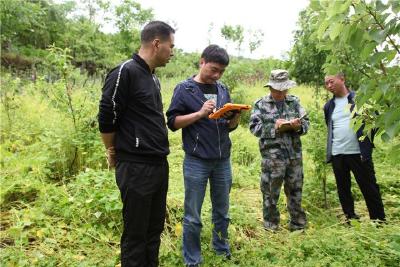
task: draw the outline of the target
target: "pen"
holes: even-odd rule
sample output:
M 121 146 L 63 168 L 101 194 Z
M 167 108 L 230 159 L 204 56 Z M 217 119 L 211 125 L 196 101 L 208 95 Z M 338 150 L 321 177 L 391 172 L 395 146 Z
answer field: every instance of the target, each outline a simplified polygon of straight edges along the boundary
M 307 113 L 305 113 L 299 118 L 300 120 L 303 119 L 306 115 L 307 117 Z

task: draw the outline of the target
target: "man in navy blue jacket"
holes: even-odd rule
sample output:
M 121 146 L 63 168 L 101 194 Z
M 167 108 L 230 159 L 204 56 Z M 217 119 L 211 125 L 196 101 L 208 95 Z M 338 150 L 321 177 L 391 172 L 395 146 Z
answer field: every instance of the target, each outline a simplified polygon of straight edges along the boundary
M 385 216 L 384 209 L 378 183 L 377 185 L 372 159 L 373 139 L 374 133 L 372 133 L 371 138 L 365 137 L 362 141 L 363 130 L 363 126 L 355 133 L 351 126 L 351 114 L 355 106 L 355 93 L 349 90 L 345 85 L 345 81 L 344 74 L 340 73 L 335 75 L 329 75 L 325 77 L 325 87 L 333 94 L 333 98 L 326 103 L 324 107 L 325 120 L 328 127 L 327 150 L 327 163 L 331 161 L 336 180 L 339 198 L 342 208 L 347 220 L 359 218 L 354 209 L 354 202 L 351 191 L 351 182 L 350 171 L 353 173 L 363 195 L 368 209 L 370 218 L 374 220 L 385 221 Z
M 200 69 L 198 74 L 178 84 L 175 89 L 167 114 L 169 127 L 173 132 L 182 128 L 183 147 L 185 154 L 183 169 L 185 192 L 183 229 L 183 255 L 186 266 L 198 266 L 202 261 L 200 235 L 202 224 L 200 215 L 208 180 L 210 180 L 210 192 L 212 204 L 213 238 L 213 247 L 217 253 L 230 258 L 230 250 L 228 241 L 229 209 L 229 196 L 232 180 L 230 157 L 231 142 L 228 133 L 237 127 L 239 120 L 239 113 L 229 115 L 217 120 L 208 119 L 208 115 L 216 109 L 231 101 L 227 88 L 219 81 L 229 63 L 229 57 L 226 50 L 216 45 L 210 45 L 203 51 L 200 61 Z

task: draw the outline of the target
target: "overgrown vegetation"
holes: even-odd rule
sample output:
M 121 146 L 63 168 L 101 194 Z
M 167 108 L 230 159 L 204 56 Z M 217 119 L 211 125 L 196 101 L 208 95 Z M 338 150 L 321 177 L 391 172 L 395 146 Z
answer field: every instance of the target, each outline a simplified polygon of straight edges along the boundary
M 9 88 L 7 105 L 2 101 L 1 122 L 11 121 L 1 129 L 1 230 L 2 262 L 7 266 L 115 266 L 119 264 L 119 238 L 122 229 L 120 212 L 121 204 L 113 173 L 106 169 L 102 146 L 97 133 L 96 113 L 101 84 L 100 80 L 85 83 L 83 76 L 76 79 L 70 96 L 73 109 L 68 108 L 68 94 L 63 80 L 51 83 L 41 78 L 35 82 L 12 79 L 10 75 L 2 72 L 2 88 Z M 305 171 L 304 204 L 310 223 L 307 231 L 290 233 L 285 224 L 288 217 L 283 196 L 279 204 L 282 214 L 282 229 L 276 233 L 265 232 L 262 227 L 261 198 L 259 187 L 259 156 L 257 140 L 251 136 L 246 124 L 242 124 L 232 135 L 233 142 L 232 157 L 234 172 L 234 181 L 232 189 L 230 239 L 234 257 L 230 262 L 225 262 L 213 253 L 210 247 L 211 239 L 210 202 L 207 196 L 203 210 L 204 229 L 202 242 L 206 266 L 237 266 L 302 265 L 306 266 L 341 265 L 360 265 L 393 266 L 400 260 L 399 216 L 400 212 L 400 188 L 398 184 L 398 171 L 392 167 L 396 160 L 386 155 L 390 145 L 379 143 L 375 156 L 376 168 L 388 217 L 388 224 L 379 227 L 369 222 L 363 199 L 356 186 L 354 190 L 358 212 L 362 215 L 362 220 L 349 227 L 344 224 L 336 194 L 334 180 L 329 167 L 326 173 L 326 206 L 315 159 L 322 149 L 318 140 L 325 136 L 324 127 L 317 118 L 321 116 L 321 111 L 314 108 L 315 102 L 309 87 L 300 87 L 292 92 L 300 97 L 304 105 L 311 114 L 312 126 L 309 135 L 303 138 Z M 181 166 L 182 156 L 180 132 L 170 134 L 171 149 L 170 162 L 170 183 L 166 229 L 163 234 L 160 258 L 162 266 L 175 266 L 183 264 L 181 256 L 181 223 L 183 211 L 183 187 Z M 240 84 L 236 89 L 241 102 L 249 104 L 266 93 L 262 82 L 255 82 L 253 86 Z M 164 105 L 168 106 L 174 86 L 181 78 L 162 78 Z M 71 112 L 80 109 L 79 116 L 74 125 Z M 71 78 L 76 71 L 71 70 Z
M 97 111 L 105 71 L 127 57 L 138 47 L 138 27 L 152 17 L 152 10 L 144 10 L 132 0 L 123 0 L 120 9 L 111 8 L 108 1 L 82 1 L 85 7 L 83 15 L 73 15 L 76 8 L 72 1 L 57 5 L 51 1 L 17 1 L 1 0 L 2 44 L 1 92 L 0 169 L 0 233 L 1 263 L 5 266 L 119 266 L 119 240 L 122 230 L 121 203 L 113 172 L 107 170 L 103 147 L 98 132 Z M 370 119 L 385 120 L 384 130 L 390 138 L 377 139 L 374 161 L 388 220 L 388 224 L 378 225 L 370 222 L 363 198 L 357 186 L 353 187 L 357 212 L 363 217 L 349 226 L 344 223 L 331 168 L 324 163 L 326 128 L 323 121 L 321 106 L 327 96 L 319 87 L 300 86 L 291 92 L 299 96 L 311 119 L 310 132 L 302 139 L 303 147 L 305 178 L 303 203 L 309 220 L 309 228 L 303 232 L 289 232 L 285 223 L 288 219 L 283 193 L 279 203 L 282 225 L 277 233 L 266 232 L 262 226 L 261 193 L 259 189 L 260 161 L 257 139 L 252 136 L 248 129 L 249 112 L 243 112 L 240 126 L 231 135 L 233 143 L 232 158 L 234 174 L 231 202 L 230 242 L 234 258 L 226 262 L 211 250 L 211 204 L 207 195 L 203 208 L 203 224 L 202 247 L 206 266 L 397 266 L 400 261 L 400 192 L 398 164 L 400 140 L 394 129 L 399 126 L 396 92 L 398 88 L 398 65 L 385 66 L 394 46 L 387 43 L 386 52 L 374 56 L 372 44 L 380 48 L 376 38 L 368 39 L 370 32 L 366 31 L 358 41 L 367 40 L 369 44 L 360 58 L 356 48 L 349 55 L 359 58 L 353 63 L 370 73 L 377 90 L 372 85 L 360 93 L 372 99 L 363 101 L 365 110 L 373 108 L 383 112 L 381 118 L 374 115 Z M 398 12 L 396 0 L 383 5 L 373 2 L 367 5 L 362 1 L 312 1 L 310 7 L 303 13 L 291 61 L 286 63 L 275 59 L 252 60 L 233 57 L 222 79 L 230 88 L 234 102 L 253 105 L 254 101 L 267 93 L 263 86 L 271 69 L 289 66 L 297 81 L 315 86 L 327 70 L 335 66 L 352 68 L 340 60 L 340 48 L 353 46 L 337 34 L 338 28 L 343 27 L 349 31 L 349 36 L 357 35 L 371 17 L 368 8 L 383 11 L 377 17 L 379 22 L 389 7 Z M 184 191 L 183 186 L 181 137 L 179 132 L 170 133 L 170 180 L 166 226 L 162 239 L 160 258 L 162 266 L 182 266 L 181 243 Z M 168 107 L 175 84 L 197 72 L 199 55 L 195 53 L 187 54 L 178 49 L 171 63 L 157 73 L 161 78 L 164 108 Z M 120 22 L 118 33 L 104 34 L 94 17 L 106 11 L 115 12 L 115 18 Z M 387 72 L 385 76 L 376 69 L 379 61 L 370 61 L 372 57 L 381 60 Z M 359 21 L 347 10 L 351 5 L 358 11 Z M 376 33 L 380 40 L 392 35 L 385 31 Z M 389 101 L 391 110 L 381 106 L 383 100 Z M 349 81 L 361 84 L 367 80 L 354 78 Z M 398 28 L 398 22 L 392 21 L 388 29 Z M 320 22 L 322 26 L 319 38 L 315 32 Z M 360 74 L 349 68 L 355 78 Z M 331 43 L 341 44 L 334 48 Z
M 396 0 L 383 1 L 379 0 L 372 1 L 358 0 L 345 0 L 341 1 L 311 1 L 309 7 L 301 13 L 299 24 L 300 30 L 296 32 L 295 43 L 291 56 L 292 60 L 289 64 L 295 77 L 302 81 L 317 85 L 321 84 L 323 74 L 335 74 L 341 71 L 346 74 L 348 85 L 354 90 L 358 90 L 356 101 L 359 115 L 358 124 L 366 122 L 366 131 L 370 132 L 373 127 L 377 129 L 383 140 L 388 140 L 400 134 L 400 110 L 391 107 L 400 105 L 400 97 L 398 93 L 400 89 L 400 21 L 399 17 L 400 7 L 400 2 Z

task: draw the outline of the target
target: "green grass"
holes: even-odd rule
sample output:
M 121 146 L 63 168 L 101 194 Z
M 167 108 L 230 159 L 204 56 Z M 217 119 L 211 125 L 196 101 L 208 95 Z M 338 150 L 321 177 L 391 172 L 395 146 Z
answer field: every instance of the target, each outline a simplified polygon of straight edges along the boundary
M 50 94 L 47 98 L 44 94 L 50 85 L 43 83 L 32 84 L 13 80 L 8 76 L 4 76 L 2 85 L 20 90 L 9 103 L 12 126 L 7 124 L 7 112 L 3 101 L 1 117 L 1 193 L 1 208 L 0 251 L 2 266 L 117 266 L 119 262 L 119 240 L 122 228 L 120 211 L 121 203 L 113 172 L 106 170 L 102 148 L 96 128 L 89 125 L 96 115 L 101 84 L 95 83 L 83 90 L 78 86 L 73 100 L 78 108 L 85 102 L 78 134 L 73 131 L 71 120 L 66 110 Z M 202 248 L 205 266 L 397 266 L 400 261 L 400 186 L 398 181 L 399 173 L 397 166 L 398 159 L 390 154 L 392 147 L 400 141 L 396 140 L 389 144 L 376 140 L 375 165 L 388 219 L 387 224 L 377 226 L 369 221 L 365 204 L 358 187 L 354 184 L 353 189 L 357 211 L 362 217 L 360 222 L 354 222 L 351 227 L 345 225 L 338 200 L 332 171 L 328 167 L 327 186 L 328 209 L 324 208 L 321 182 L 316 176 L 312 156 L 319 139 L 323 139 L 327 133 L 314 131 L 317 122 L 311 121 L 310 134 L 303 137 L 305 179 L 304 184 L 303 205 L 308 217 L 309 227 L 305 232 L 289 232 L 287 226 L 288 215 L 283 191 L 279 203 L 282 224 L 280 230 L 274 233 L 265 231 L 262 226 L 261 193 L 259 187 L 260 161 L 257 138 L 251 135 L 245 123 L 231 134 L 232 142 L 233 186 L 231 194 L 231 208 L 230 243 L 232 248 L 233 258 L 229 262 L 214 254 L 211 248 L 211 232 L 210 201 L 207 193 L 202 212 L 203 225 Z M 182 266 L 181 241 L 184 190 L 183 192 L 181 132 L 169 133 L 170 145 L 170 183 L 168 197 L 168 215 L 160 252 L 160 266 Z M 267 93 L 261 82 L 251 86 L 239 85 L 231 95 L 236 102 L 250 104 Z M 310 111 L 315 104 L 312 88 L 301 86 L 290 92 L 300 97 L 302 105 Z M 180 79 L 162 80 L 164 109 L 168 107 L 174 86 Z M 75 147 L 77 147 L 78 161 L 71 165 Z

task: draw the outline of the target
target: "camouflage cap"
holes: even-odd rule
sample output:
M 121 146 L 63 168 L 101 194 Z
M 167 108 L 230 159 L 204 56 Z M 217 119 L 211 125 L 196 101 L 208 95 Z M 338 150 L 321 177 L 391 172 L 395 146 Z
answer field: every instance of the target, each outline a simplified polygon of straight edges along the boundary
M 275 90 L 284 91 L 296 86 L 296 82 L 289 80 L 288 76 L 288 71 L 280 69 L 276 69 L 278 70 L 272 70 L 271 72 L 269 82 L 263 87 L 269 87 L 275 89 Z

